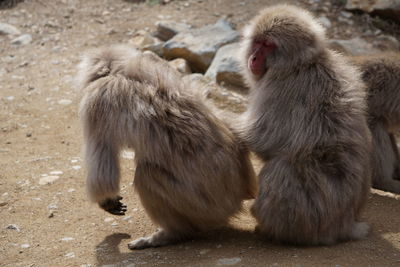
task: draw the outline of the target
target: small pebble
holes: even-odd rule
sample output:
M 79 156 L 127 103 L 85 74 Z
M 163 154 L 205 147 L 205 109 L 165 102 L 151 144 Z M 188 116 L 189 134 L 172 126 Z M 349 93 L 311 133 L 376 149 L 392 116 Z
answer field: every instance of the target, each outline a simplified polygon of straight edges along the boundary
M 22 243 L 21 248 L 28 248 L 31 246 L 28 244 L 23 244 Z
M 60 240 L 62 241 L 66 241 L 66 242 L 74 240 L 74 238 L 70 237 L 65 237 Z
M 13 230 L 15 230 L 19 232 L 20 231 L 19 227 L 15 224 L 11 224 L 7 226 L 6 229 Z
M 71 167 L 73 168 L 71 169 L 77 170 L 81 169 L 81 166 L 79 165 L 75 165 Z
M 71 104 L 72 102 L 72 100 L 66 99 L 61 99 L 63 100 L 59 100 L 58 103 L 58 104 L 66 106 Z
M 48 176 L 44 177 L 39 180 L 39 184 L 42 185 L 50 184 L 57 180 L 58 178 L 59 180 L 59 176 L 55 176 L 57 175 L 53 176 Z
M 65 257 L 70 258 L 74 258 L 75 257 L 75 253 L 74 252 L 70 252 L 70 253 L 65 254 Z
M 104 223 L 105 221 L 106 223 L 114 221 L 114 218 L 108 217 L 104 219 Z

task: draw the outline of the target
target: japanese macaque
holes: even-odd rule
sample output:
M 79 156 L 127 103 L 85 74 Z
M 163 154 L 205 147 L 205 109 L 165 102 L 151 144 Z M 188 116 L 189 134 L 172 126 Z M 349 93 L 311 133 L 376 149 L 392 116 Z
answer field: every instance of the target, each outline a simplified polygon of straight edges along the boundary
M 129 243 L 129 249 L 136 249 L 167 245 L 193 236 L 197 233 L 226 224 L 231 217 L 240 211 L 242 200 L 255 197 L 256 191 L 255 175 L 246 148 L 231 129 L 209 111 L 200 99 L 194 97 L 188 85 L 182 81 L 179 73 L 154 54 L 148 52 L 142 53 L 125 45 L 95 50 L 86 56 L 80 66 L 80 83 L 85 93 L 80 110 L 84 131 L 85 159 L 87 167 L 87 188 L 90 199 L 112 214 L 121 215 L 125 214 L 127 208 L 121 201 L 119 194 L 120 175 L 119 156 L 121 149 L 128 147 L 134 149 L 136 166 L 134 186 L 148 215 L 161 229 L 151 236 L 138 239 Z
M 363 56 L 353 57 L 353 61 L 359 66 L 362 72 L 362 78 L 367 86 L 367 99 L 369 118 L 369 126 L 372 133 L 373 152 L 372 185 L 375 188 L 400 194 L 400 166 L 398 150 L 394 134 L 400 127 L 400 53 L 391 53 L 367 56 Z
M 279 5 L 264 9 L 245 29 L 242 49 L 244 74 L 251 88 L 251 92 L 244 136 L 249 146 L 265 163 L 259 174 L 259 193 L 251 210 L 258 223 L 256 230 L 270 240 L 284 243 L 306 245 L 330 245 L 341 241 L 365 238 L 369 231 L 368 223 L 358 221 L 370 188 L 371 137 L 366 118 L 365 90 L 359 72 L 340 55 L 335 53 L 327 48 L 324 31 L 309 12 L 297 7 L 286 5 Z

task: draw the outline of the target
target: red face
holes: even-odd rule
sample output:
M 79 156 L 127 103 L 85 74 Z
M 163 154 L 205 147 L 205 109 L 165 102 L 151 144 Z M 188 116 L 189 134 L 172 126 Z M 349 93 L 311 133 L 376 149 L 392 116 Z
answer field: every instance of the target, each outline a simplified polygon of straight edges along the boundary
M 256 40 L 255 42 L 254 40 L 252 47 L 251 54 L 248 60 L 248 67 L 255 76 L 261 76 L 265 74 L 266 70 L 266 59 L 269 54 L 274 50 L 275 50 L 276 46 L 274 43 L 266 40 Z

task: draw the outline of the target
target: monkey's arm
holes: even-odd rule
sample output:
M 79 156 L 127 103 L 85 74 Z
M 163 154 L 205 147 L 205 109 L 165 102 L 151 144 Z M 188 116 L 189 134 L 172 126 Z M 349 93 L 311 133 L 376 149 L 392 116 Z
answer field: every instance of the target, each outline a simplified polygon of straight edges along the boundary
M 125 215 L 125 213 L 127 210 L 127 206 L 120 201 L 120 200 L 124 199 L 120 196 L 117 196 L 117 197 L 113 199 L 109 198 L 99 203 L 99 206 L 106 211 L 114 215 Z

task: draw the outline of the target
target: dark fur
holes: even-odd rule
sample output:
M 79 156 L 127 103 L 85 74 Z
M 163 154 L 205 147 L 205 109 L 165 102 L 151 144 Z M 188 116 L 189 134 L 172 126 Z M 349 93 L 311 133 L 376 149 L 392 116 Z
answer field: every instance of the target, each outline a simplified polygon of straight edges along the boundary
M 125 207 L 118 196 L 120 175 L 118 158 L 121 149 L 129 147 L 135 150 L 136 170 L 134 184 L 144 207 L 153 221 L 160 226 L 161 230 L 148 237 L 132 241 L 128 246 L 133 249 L 165 245 L 191 236 L 196 233 L 223 225 L 240 210 L 242 200 L 256 195 L 255 176 L 246 150 L 237 137 L 224 123 L 211 114 L 201 101 L 193 96 L 186 84 L 181 81 L 180 75 L 165 62 L 153 54 L 140 52 L 124 46 L 96 50 L 87 56 L 81 65 L 80 80 L 85 93 L 81 106 L 81 113 L 84 129 L 85 156 L 88 171 L 87 186 L 90 198 L 104 208 L 114 214 L 123 214 Z
M 245 65 L 251 56 L 253 40 L 271 40 L 277 45 L 277 49 L 266 57 L 266 72 L 261 76 L 254 75 L 246 66 L 244 75 L 252 88 L 247 120 L 246 139 L 252 150 L 266 162 L 259 175 L 259 193 L 252 208 L 252 213 L 257 220 L 259 232 L 272 240 L 285 243 L 313 245 L 324 244 L 333 244 L 340 241 L 366 237 L 369 228 L 367 224 L 359 221 L 359 216 L 368 194 L 370 186 L 370 165 L 371 139 L 365 115 L 365 92 L 360 77 L 360 73 L 341 56 L 327 49 L 323 30 L 309 13 L 293 6 L 280 5 L 266 9 L 252 21 L 245 31 L 243 43 L 243 60 Z
M 400 169 L 399 154 L 394 133 L 399 130 L 400 122 L 400 53 L 390 53 L 370 56 L 361 56 L 353 58 L 354 62 L 359 66 L 362 72 L 362 78 L 367 86 L 367 96 L 369 119 L 369 126 L 371 130 L 373 138 L 373 170 L 372 177 L 373 187 L 375 188 L 400 194 Z

